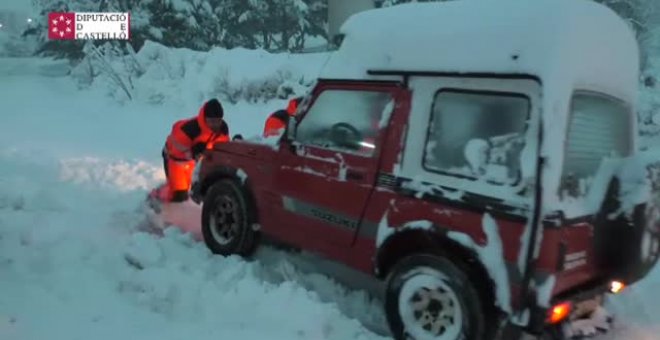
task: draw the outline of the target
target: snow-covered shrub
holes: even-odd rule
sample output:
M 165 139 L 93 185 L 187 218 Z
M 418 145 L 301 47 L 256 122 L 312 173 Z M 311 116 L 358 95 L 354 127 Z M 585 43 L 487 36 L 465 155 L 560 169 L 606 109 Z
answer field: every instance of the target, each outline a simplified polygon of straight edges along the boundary
M 34 52 L 38 44 L 34 37 L 23 37 L 21 33 L 33 27 L 33 19 L 31 19 L 29 13 L 23 10 L 12 9 L 11 6 L 7 8 L 0 5 L 0 57 L 24 57 L 31 56 Z
M 0 57 L 24 57 L 29 56 L 33 54 L 35 50 L 35 45 L 34 39 L 24 38 L 17 35 L 13 35 L 4 33 L 5 32 L 0 31 Z
M 138 76 L 143 73 L 139 64 L 135 59 L 135 55 L 131 54 L 132 48 L 128 45 L 122 47 L 117 43 L 106 42 L 105 44 L 98 47 L 88 41 L 83 50 L 85 57 L 76 67 L 72 69 L 71 76 L 78 81 L 79 87 L 86 87 L 97 83 L 104 84 L 110 95 L 123 99 L 132 99 L 132 92 L 134 88 L 132 82 L 133 77 Z
M 642 87 L 640 95 L 640 103 L 638 111 L 639 125 L 640 138 L 649 138 L 660 137 L 660 95 L 658 94 L 660 90 L 660 84 L 656 84 L 655 86 Z M 660 73 L 657 73 L 660 77 Z
M 638 114 L 640 135 L 642 138 L 643 146 L 652 146 L 660 142 L 660 22 L 659 26 L 649 31 L 647 38 L 643 43 L 647 51 L 648 56 L 644 70 L 642 71 Z
M 233 82 L 228 76 L 228 72 L 224 72 L 216 76 L 213 81 L 211 90 L 209 94 L 216 94 L 217 96 L 234 104 L 242 100 L 251 103 L 264 102 L 273 99 L 285 99 L 303 93 L 311 85 L 310 81 L 305 82 L 303 78 L 298 79 L 294 79 L 292 72 L 278 70 L 273 74 L 264 74 L 262 78 L 258 79 L 248 79 Z

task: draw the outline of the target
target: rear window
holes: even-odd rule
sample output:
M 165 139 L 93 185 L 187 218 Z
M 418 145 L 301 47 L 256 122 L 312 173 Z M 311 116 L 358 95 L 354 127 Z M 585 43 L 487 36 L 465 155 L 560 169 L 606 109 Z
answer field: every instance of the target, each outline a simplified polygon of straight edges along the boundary
M 567 133 L 563 168 L 562 175 L 561 193 L 565 196 L 577 197 L 587 193 L 591 180 L 598 170 L 603 160 L 607 158 L 627 157 L 632 153 L 631 116 L 629 107 L 623 102 L 608 96 L 589 93 L 579 93 L 573 96 Z
M 530 109 L 530 101 L 526 96 L 512 93 L 484 92 L 461 90 L 442 90 L 435 95 L 423 163 L 424 168 L 432 172 L 474 180 L 484 180 L 493 184 L 515 185 L 520 179 L 520 156 L 525 144 L 525 135 Z

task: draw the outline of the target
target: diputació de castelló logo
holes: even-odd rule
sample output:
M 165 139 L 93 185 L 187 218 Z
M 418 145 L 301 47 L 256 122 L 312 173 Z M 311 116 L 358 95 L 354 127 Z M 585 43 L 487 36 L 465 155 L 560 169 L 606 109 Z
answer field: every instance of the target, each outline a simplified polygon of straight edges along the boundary
M 48 38 L 54 40 L 126 40 L 130 39 L 130 13 L 76 12 L 53 12 L 48 14 Z

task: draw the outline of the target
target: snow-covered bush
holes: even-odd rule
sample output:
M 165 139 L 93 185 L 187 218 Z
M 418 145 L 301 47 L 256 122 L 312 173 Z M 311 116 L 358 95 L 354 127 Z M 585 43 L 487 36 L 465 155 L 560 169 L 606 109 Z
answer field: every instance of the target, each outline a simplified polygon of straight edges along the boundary
M 660 137 L 660 84 L 656 84 L 653 86 L 646 86 L 641 88 L 640 97 L 640 104 L 638 109 L 639 127 L 640 136 L 643 138 L 647 138 Z M 656 72 L 656 77 L 660 76 L 660 72 Z
M 35 46 L 30 39 L 25 39 L 20 37 L 4 36 L 0 33 L 0 57 L 22 57 L 31 56 L 35 50 Z
M 27 14 L 19 11 L 5 10 L 0 5 L 0 57 L 20 57 L 31 56 L 36 49 L 37 45 L 36 39 L 32 37 L 23 37 L 22 32 L 32 26 L 31 19 L 27 18 Z
M 651 146 L 660 144 L 660 23 L 659 25 L 648 32 L 646 40 L 643 42 L 648 56 L 645 69 L 643 70 L 641 80 L 639 108 L 638 109 L 640 135 L 643 139 L 643 146 Z M 660 20 L 660 13 L 658 13 L 658 19 Z
M 208 52 L 199 52 L 186 49 L 169 48 L 148 40 L 139 52 L 121 51 L 120 47 L 108 43 L 100 48 L 90 46 L 86 51 L 86 57 L 73 69 L 72 74 L 81 87 L 90 87 L 104 89 L 111 95 L 120 101 L 133 99 L 160 105 L 165 99 L 179 101 L 194 101 L 199 102 L 212 97 L 233 103 L 244 101 L 253 103 L 277 98 L 282 99 L 304 93 L 315 80 L 328 55 L 322 54 L 272 54 L 262 50 L 232 49 L 215 48 Z

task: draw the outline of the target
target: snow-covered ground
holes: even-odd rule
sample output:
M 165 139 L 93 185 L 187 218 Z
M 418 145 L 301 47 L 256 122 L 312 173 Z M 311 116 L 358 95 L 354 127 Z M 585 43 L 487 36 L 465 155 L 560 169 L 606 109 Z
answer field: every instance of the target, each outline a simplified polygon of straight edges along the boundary
M 0 139 L 0 284 L 0 339 L 83 339 L 94 333 L 94 338 L 171 339 L 193 338 L 280 339 L 380 339 L 347 313 L 356 316 L 368 314 L 370 304 L 365 294 L 348 291 L 322 276 L 298 274 L 285 260 L 266 263 L 212 256 L 203 245 L 176 230 L 170 230 L 161 238 L 136 231 L 145 216 L 137 210 L 148 189 L 163 179 L 159 154 L 165 136 L 174 118 L 196 114 L 198 107 L 154 106 L 131 104 L 121 107 L 100 93 L 78 92 L 69 78 L 41 76 L 32 62 L 3 59 L 0 63 L 7 72 L 0 73 L 0 95 L 2 126 Z M 233 131 L 258 131 L 267 114 L 284 103 L 272 102 L 259 106 L 226 106 L 227 119 Z M 337 299 L 344 314 L 332 300 Z M 312 292 L 306 287 L 318 287 Z
M 363 292 L 347 289 L 321 274 L 299 272 L 281 252 L 268 251 L 257 261 L 250 262 L 234 257 L 212 256 L 204 245 L 175 229 L 168 229 L 163 237 L 138 231 L 144 217 L 138 208 L 147 191 L 163 179 L 160 156 L 163 140 L 175 119 L 197 114 L 199 102 L 164 99 L 158 106 L 139 100 L 120 105 L 100 89 L 80 91 L 70 77 L 61 77 L 52 63 L 31 59 L 0 59 L 0 293 L 0 339 L 88 339 L 180 339 L 386 339 L 365 326 L 383 321 L 380 306 Z M 621 319 L 620 328 L 602 339 L 660 340 L 660 272 L 659 268 L 647 279 L 612 301 L 610 307 Z M 266 115 L 284 104 L 284 100 L 272 100 L 265 103 L 226 105 L 225 110 L 232 133 L 254 134 L 260 131 Z

